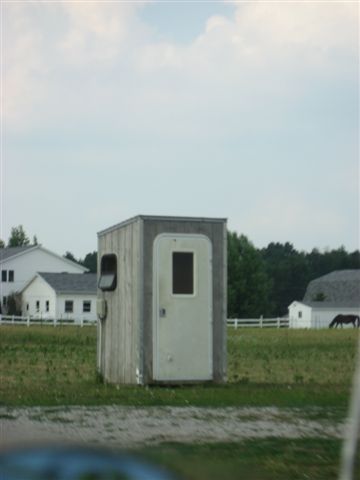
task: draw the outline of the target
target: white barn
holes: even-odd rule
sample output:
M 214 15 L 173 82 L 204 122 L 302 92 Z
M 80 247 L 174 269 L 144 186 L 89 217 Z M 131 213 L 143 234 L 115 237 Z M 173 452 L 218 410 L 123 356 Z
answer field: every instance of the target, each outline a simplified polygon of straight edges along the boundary
M 360 315 L 360 270 L 343 270 L 333 272 L 316 279 L 309 283 L 303 301 L 293 301 L 288 308 L 289 312 L 289 328 L 327 328 L 336 315 L 341 314 L 351 314 Z
M 6 310 L 7 298 L 12 293 L 20 292 L 29 281 L 40 271 L 47 272 L 85 273 L 88 269 L 74 262 L 52 252 L 39 245 L 31 245 L 33 246 L 13 247 L 4 248 L 0 249 L 0 268 L 1 272 L 0 281 L 0 303 L 1 311 Z
M 96 308 L 97 284 L 96 274 L 87 273 L 83 274 L 61 273 L 39 273 L 22 289 L 22 314 L 25 316 L 34 316 L 38 318 L 49 318 L 59 320 L 71 320 L 79 324 L 84 321 L 89 321 L 93 322 L 97 321 Z

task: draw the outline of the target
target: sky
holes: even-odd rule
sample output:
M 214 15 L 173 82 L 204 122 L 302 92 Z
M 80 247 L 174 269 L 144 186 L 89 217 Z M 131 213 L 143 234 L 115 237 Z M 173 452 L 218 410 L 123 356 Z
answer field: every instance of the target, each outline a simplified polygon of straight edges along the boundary
M 1 1 L 1 185 L 0 238 L 7 241 L 13 226 L 22 225 L 30 238 L 35 235 L 43 246 L 61 255 L 70 250 L 78 259 L 97 249 L 97 232 L 138 214 L 228 218 L 228 229 L 246 235 L 259 249 L 271 242 L 290 242 L 299 250 L 346 248 L 349 252 L 359 248 L 359 7 L 358 1 L 269 1 L 227 2 L 185 1 L 180 2 L 130 1 Z

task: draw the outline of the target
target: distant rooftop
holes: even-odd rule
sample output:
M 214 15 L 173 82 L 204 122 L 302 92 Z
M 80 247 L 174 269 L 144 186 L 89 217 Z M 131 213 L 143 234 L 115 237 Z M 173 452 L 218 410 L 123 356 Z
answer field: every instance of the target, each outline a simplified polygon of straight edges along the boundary
M 24 252 L 35 247 L 35 245 L 27 245 L 29 246 L 13 247 L 9 247 L 1 248 L 0 251 L 0 262 L 7 259 Z
M 38 273 L 58 294 L 97 294 L 97 275 L 93 273 L 54 273 L 40 272 Z
M 353 307 L 360 306 L 360 270 L 341 270 L 339 271 L 335 271 L 311 281 L 308 286 L 304 297 L 303 302 L 311 306 L 326 306 Z M 321 299 L 324 301 L 319 301 Z

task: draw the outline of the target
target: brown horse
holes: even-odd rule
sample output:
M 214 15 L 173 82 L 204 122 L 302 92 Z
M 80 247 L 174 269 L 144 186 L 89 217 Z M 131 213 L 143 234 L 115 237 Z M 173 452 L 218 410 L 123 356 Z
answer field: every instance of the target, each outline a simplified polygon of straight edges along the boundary
M 340 324 L 342 328 L 344 324 L 353 324 L 354 329 L 355 327 L 360 328 L 360 317 L 357 315 L 353 315 L 351 314 L 347 315 L 339 314 L 333 319 L 329 325 L 329 328 L 333 328 L 333 327 L 337 328 Z

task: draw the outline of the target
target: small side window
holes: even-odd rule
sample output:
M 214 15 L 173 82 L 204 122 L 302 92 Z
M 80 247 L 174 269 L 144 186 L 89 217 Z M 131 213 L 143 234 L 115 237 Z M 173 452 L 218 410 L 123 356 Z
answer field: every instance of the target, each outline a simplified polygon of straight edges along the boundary
M 302 318 L 302 311 L 299 311 L 298 314 L 298 318 Z
M 117 258 L 115 254 L 107 254 L 102 256 L 101 260 L 100 271 L 100 277 L 99 281 L 98 286 L 102 291 L 112 291 L 116 289 L 117 283 Z
M 9 270 L 8 275 L 8 281 L 10 282 L 14 282 L 14 272 L 13 270 Z

